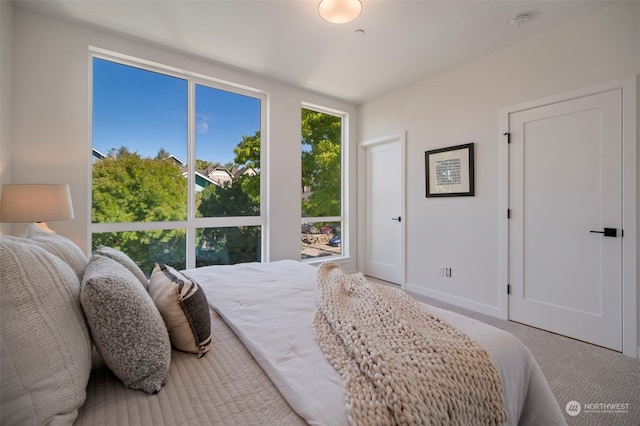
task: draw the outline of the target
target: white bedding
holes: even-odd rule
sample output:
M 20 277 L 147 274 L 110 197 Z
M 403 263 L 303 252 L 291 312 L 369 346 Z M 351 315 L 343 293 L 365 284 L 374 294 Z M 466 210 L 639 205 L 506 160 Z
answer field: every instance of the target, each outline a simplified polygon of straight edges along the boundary
M 296 261 L 280 261 L 268 263 L 253 263 L 228 266 L 217 266 L 192 269 L 185 272 L 202 286 L 210 303 L 236 333 L 294 410 L 311 425 L 347 425 L 347 419 L 342 378 L 326 359 L 313 334 L 312 319 L 317 306 L 315 282 L 316 268 Z M 465 316 L 424 304 L 428 309 L 468 335 L 486 349 L 502 380 L 509 425 L 547 425 L 566 424 L 562 413 L 538 365 L 526 347 L 515 337 L 504 331 Z

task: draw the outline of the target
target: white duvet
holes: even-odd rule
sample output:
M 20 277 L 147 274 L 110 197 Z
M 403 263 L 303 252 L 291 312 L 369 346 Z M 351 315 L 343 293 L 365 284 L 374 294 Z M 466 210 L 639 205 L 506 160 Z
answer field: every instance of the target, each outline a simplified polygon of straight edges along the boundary
M 317 307 L 315 281 L 317 268 L 297 261 L 278 261 L 269 263 L 253 263 L 228 266 L 214 266 L 187 270 L 186 274 L 201 285 L 211 306 L 218 312 L 239 337 L 294 410 L 311 425 L 348 425 L 342 378 L 327 360 L 315 339 L 312 326 L 313 315 Z M 538 365 L 526 347 L 511 334 L 471 318 L 425 304 L 426 308 L 468 335 L 486 349 L 502 380 L 509 425 L 560 425 L 567 423 Z

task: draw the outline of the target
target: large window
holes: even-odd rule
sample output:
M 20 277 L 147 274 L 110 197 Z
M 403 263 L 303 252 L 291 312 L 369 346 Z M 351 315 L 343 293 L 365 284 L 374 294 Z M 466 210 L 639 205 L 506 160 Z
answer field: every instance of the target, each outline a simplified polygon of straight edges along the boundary
M 164 262 L 180 269 L 216 264 L 228 264 L 261 260 L 264 223 L 261 211 L 261 171 L 260 166 L 264 97 L 260 93 L 230 87 L 202 78 L 157 67 L 143 66 L 132 61 L 95 56 L 92 60 L 93 78 L 92 107 L 92 207 L 91 222 L 92 247 L 106 245 L 125 251 L 148 275 L 156 262 Z
M 308 259 L 345 254 L 342 237 L 343 233 L 343 187 L 342 164 L 343 160 L 344 114 L 326 111 L 316 107 L 304 107 L 301 114 L 302 142 L 301 160 L 302 164 L 302 218 L 301 259 Z

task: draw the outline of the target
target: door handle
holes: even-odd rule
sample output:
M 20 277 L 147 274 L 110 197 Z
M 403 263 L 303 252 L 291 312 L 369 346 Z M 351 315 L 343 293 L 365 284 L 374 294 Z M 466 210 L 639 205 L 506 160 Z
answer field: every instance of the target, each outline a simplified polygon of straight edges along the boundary
M 401 222 L 401 218 L 400 216 L 396 218 L 392 218 L 392 220 L 396 221 Z
M 597 231 L 591 230 L 590 233 L 599 233 L 604 234 L 605 237 L 617 237 L 617 229 L 615 228 L 604 228 L 604 230 L 602 231 Z

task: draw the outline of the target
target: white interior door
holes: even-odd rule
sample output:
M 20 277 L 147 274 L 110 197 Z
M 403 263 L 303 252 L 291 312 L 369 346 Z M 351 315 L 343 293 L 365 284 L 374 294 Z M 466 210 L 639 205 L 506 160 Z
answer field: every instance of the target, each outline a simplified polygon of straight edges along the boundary
M 365 264 L 365 274 L 393 283 L 404 285 L 404 235 L 405 229 L 404 204 L 404 153 L 403 140 L 392 139 L 385 142 L 366 147 L 366 172 L 365 219 L 366 225 Z
M 509 115 L 509 131 L 511 136 L 509 170 L 510 175 L 509 278 L 511 293 L 509 297 L 509 315 L 510 319 L 617 350 L 622 350 L 622 97 L 620 88 L 601 93 L 530 108 Z M 616 229 L 616 236 L 603 235 L 605 228 Z

